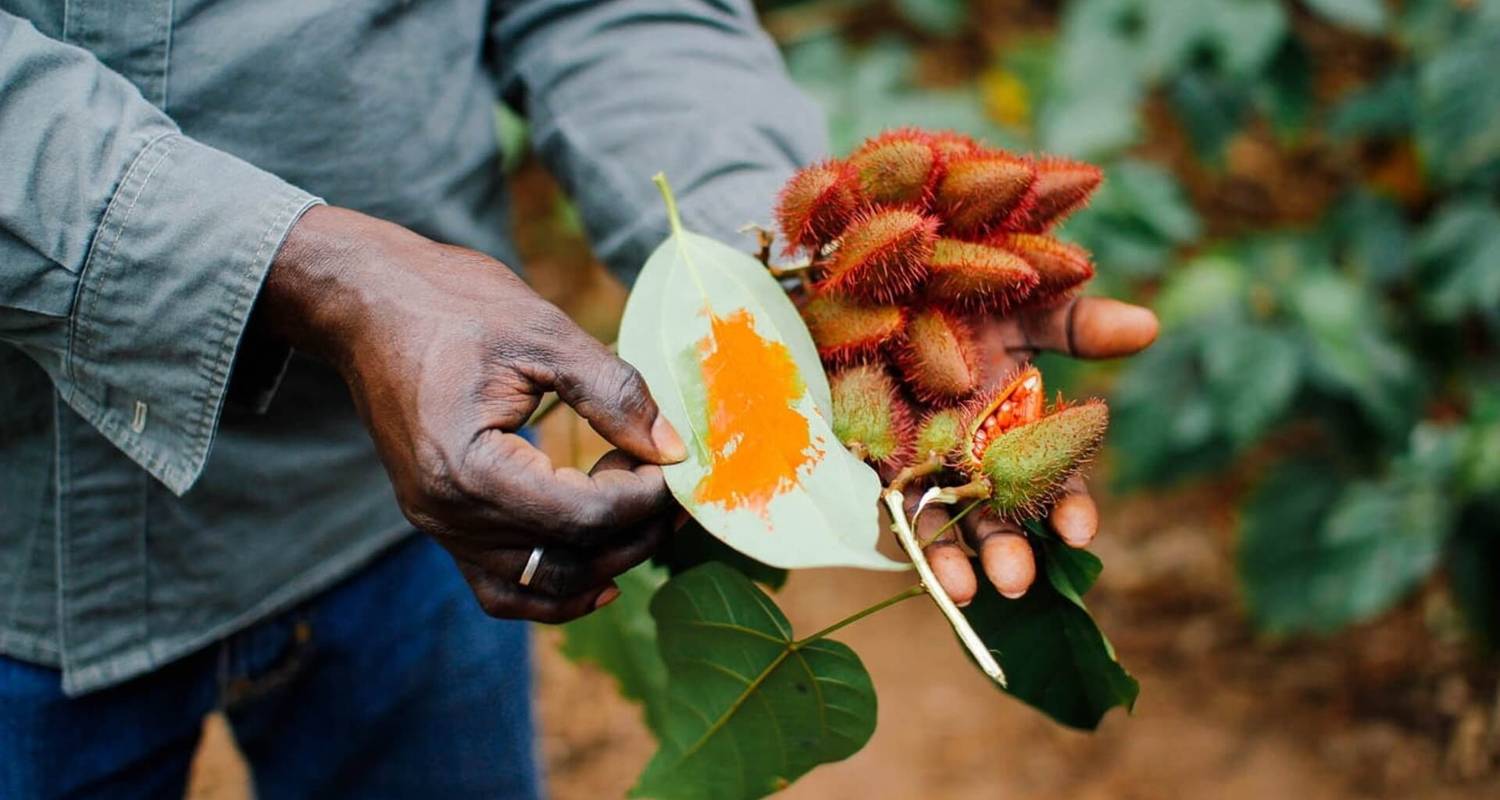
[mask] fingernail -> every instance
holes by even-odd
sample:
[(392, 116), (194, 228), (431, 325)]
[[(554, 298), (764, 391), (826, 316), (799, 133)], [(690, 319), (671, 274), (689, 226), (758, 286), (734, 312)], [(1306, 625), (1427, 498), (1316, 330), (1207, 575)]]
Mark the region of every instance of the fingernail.
[(965, 608), (971, 605), (973, 600), (971, 598), (960, 602), (955, 602), (955, 605), (959, 608)]
[(1026, 594), (1027, 589), (1022, 589), (1019, 591), (1011, 592), (1001, 591), (1002, 596), (1012, 600), (1018, 599), (1022, 597)]
[(610, 586), (600, 593), (595, 600), (594, 605), (595, 610), (602, 608), (615, 600), (620, 594), (620, 590), (614, 586)]
[(667, 463), (677, 463), (687, 459), (687, 450), (682, 440), (669, 421), (663, 416), (659, 415), (654, 422), (651, 432), (651, 438), (658, 451)]

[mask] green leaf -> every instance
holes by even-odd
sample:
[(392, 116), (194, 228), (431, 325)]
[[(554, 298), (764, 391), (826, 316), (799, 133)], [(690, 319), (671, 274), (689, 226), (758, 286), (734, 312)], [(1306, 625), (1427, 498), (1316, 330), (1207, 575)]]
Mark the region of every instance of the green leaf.
[(1283, 331), (1248, 325), (1227, 325), (1203, 339), (1203, 360), (1208, 391), (1225, 430), (1238, 448), (1251, 444), (1287, 411), (1299, 385), (1301, 369), (1301, 351), (1296, 341)]
[(787, 581), (788, 571), (759, 562), (735, 550), (709, 533), (695, 520), (691, 520), (671, 536), (654, 557), (653, 561), (666, 567), (673, 576), (708, 562), (721, 562), (736, 569), (752, 580), (773, 589), (780, 589)]
[(667, 670), (658, 652), (656, 624), (650, 615), (648, 605), (654, 594), (667, 578), (666, 571), (648, 564), (643, 564), (619, 576), (616, 581), (621, 591), (620, 597), (608, 606), (563, 626), (562, 653), (574, 661), (590, 663), (614, 677), (623, 696), (642, 705), (648, 725), (654, 729), (659, 725), (667, 686)]
[(1454, 322), (1470, 311), (1500, 310), (1500, 211), (1485, 201), (1455, 200), (1444, 206), (1422, 229), (1417, 246), (1418, 257), (1423, 263), (1423, 283), (1424, 305), (1431, 316), (1439, 321)]
[(1387, 23), (1386, 11), (1382, 0), (1305, 0), (1311, 9), (1331, 22), (1360, 31), (1368, 33), (1377, 33), (1384, 29)]
[(1414, 123), (1414, 111), (1416, 100), (1416, 86), (1412, 75), (1408, 69), (1394, 69), (1380, 80), (1352, 94), (1334, 108), (1329, 128), (1331, 133), (1338, 137), (1374, 136), (1393, 137), (1408, 134)]
[[(1117, 706), (1132, 709), (1139, 692), (1139, 684), (1119, 665), (1112, 648), (1095, 623), (1081, 600), (1099, 574), (1101, 563), (1090, 553), (1069, 548), (1048, 535), (1032, 535), (1047, 582), (1037, 582), (1022, 598), (1009, 601), (984, 580), (973, 602), (962, 612), (973, 628), (1004, 665), (1008, 683), (1005, 692), (1038, 709), (1064, 725), (1084, 729), (1095, 729), (1106, 712)], [(983, 574), (977, 559), (973, 564), (976, 574)]]
[(1221, 467), (1234, 452), (1220, 428), (1216, 406), (1203, 386), (1199, 358), (1203, 340), (1215, 335), (1218, 327), (1198, 325), (1171, 329), (1157, 344), (1133, 360), (1112, 391), (1110, 441), (1116, 468), (1116, 481), (1123, 486), (1162, 483)]
[(1364, 191), (1355, 191), (1338, 200), (1328, 219), (1329, 226), (1341, 248), (1341, 261), (1358, 270), (1360, 275), (1377, 284), (1389, 284), (1407, 277), (1411, 270), (1412, 250), (1409, 226), (1401, 209), (1387, 198)]
[(1383, 315), (1367, 288), (1330, 271), (1301, 276), (1292, 288), (1292, 300), (1308, 350), (1308, 378), (1334, 394), (1344, 396), (1360, 406), (1371, 421), (1392, 434), (1406, 430), (1416, 412), (1417, 396), (1416, 368), (1410, 356), (1383, 329)]
[(865, 746), (876, 725), (876, 697), (869, 675), (852, 649), (824, 638), (800, 646), (794, 641), (791, 626), (772, 601), (737, 570), (712, 562), (675, 577), (660, 590), (650, 606), (657, 623), (661, 654), (669, 673), (667, 702), (657, 734), (661, 745), (631, 795), (667, 800), (736, 800), (761, 797), (785, 787), (816, 766), (846, 758)]
[(688, 460), (663, 468), (675, 498), (712, 534), (751, 558), (776, 567), (851, 566), (878, 569), (908, 569), (877, 552), (879, 480), (874, 471), (847, 452), (830, 430), (831, 402), (827, 381), (810, 335), (788, 297), (762, 264), (747, 254), (683, 229), (663, 179), (673, 233), (647, 261), (629, 298), (621, 324), (618, 350), (642, 374), (661, 410), (688, 443)]
[(1389, 608), (1432, 571), (1440, 556), (1450, 523), (1445, 499), (1427, 483), (1400, 478), (1344, 484), (1333, 470), (1319, 462), (1295, 462), (1282, 466), (1261, 485), (1247, 508), (1241, 533), (1239, 567), (1252, 617), (1264, 629), (1274, 633), (1325, 632), (1368, 618)]
[(1500, 81), (1494, 78), (1500, 74), (1500, 21), (1481, 17), (1468, 26), (1456, 40), (1445, 44), (1420, 66), (1418, 77), (1416, 141), (1424, 163), (1437, 178), (1454, 183), (1500, 160)]
[(1193, 145), (1195, 154), (1202, 160), (1212, 163), (1218, 163), (1228, 142), (1239, 130), (1250, 109), (1247, 94), (1235, 83), (1221, 78), (1205, 70), (1187, 70), (1168, 83), (1168, 97), (1177, 116), (1181, 121)]
[(966, 0), (895, 0), (895, 7), (902, 17), (924, 32), (935, 36), (950, 37), (962, 32), (968, 20), (968, 5)]

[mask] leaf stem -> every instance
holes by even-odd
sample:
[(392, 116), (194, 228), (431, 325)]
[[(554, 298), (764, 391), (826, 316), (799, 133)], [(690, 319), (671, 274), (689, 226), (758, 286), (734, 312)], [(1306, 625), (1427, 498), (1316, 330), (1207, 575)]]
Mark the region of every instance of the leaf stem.
[(915, 584), (888, 598), (848, 616), (809, 636), (795, 641), (791, 645), (791, 649), (796, 650), (808, 644), (826, 637), (842, 628), (903, 601), (921, 595), (926, 591), (921, 584)]
[(993, 680), (1002, 687), (1006, 686), (1006, 679), (998, 662), (937, 580), (913, 533), (905, 512), (904, 496), (898, 490), (888, 490), (881, 496), (890, 512), (898, 538), (917, 570), (923, 586), (955, 631), (959, 639), (982, 670)]
[(985, 501), (981, 498), (973, 501), (960, 511), (958, 514), (954, 515), (929, 537), (925, 540), (921, 542), (919, 546), (924, 550), (939, 539), (948, 530), (954, 526), (965, 516), (981, 503)]
[(660, 191), (666, 206), (670, 228), (674, 236), (681, 236), (683, 229), (682, 224), (675, 198), (671, 188), (664, 173), (659, 171), (652, 179)]

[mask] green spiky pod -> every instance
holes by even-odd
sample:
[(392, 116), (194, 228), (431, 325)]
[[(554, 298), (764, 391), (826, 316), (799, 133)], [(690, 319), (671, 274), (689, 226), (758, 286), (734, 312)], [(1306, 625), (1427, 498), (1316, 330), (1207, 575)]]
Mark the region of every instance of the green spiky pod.
[(1104, 178), (1102, 171), (1094, 165), (1062, 158), (1051, 157), (1041, 160), (1036, 166), (1037, 175), (1033, 190), (1033, 201), (1025, 216), (1014, 225), (1015, 229), (1023, 232), (1044, 233), (1068, 216), (1085, 206)]
[(901, 306), (866, 304), (848, 296), (824, 292), (816, 294), (799, 309), (809, 329), (821, 359), (827, 364), (844, 365), (863, 362), (879, 354), (882, 347), (896, 339), (904, 329), (907, 313)]
[(914, 458), (920, 461), (935, 456), (945, 463), (954, 464), (960, 460), (966, 425), (962, 410), (955, 408), (950, 408), (929, 413), (918, 426), (914, 446)]
[(960, 158), (978, 153), (983, 147), (971, 137), (952, 131), (940, 131), (929, 134), (929, 142), (938, 153), (945, 163)]
[(859, 201), (851, 184), (850, 171), (845, 163), (830, 160), (809, 166), (796, 173), (783, 188), (778, 200), (776, 218), (789, 253), (803, 247), (816, 255), (822, 246), (836, 238), (854, 217)]
[(1038, 273), (1021, 257), (1007, 250), (983, 244), (941, 237), (937, 242), (929, 266), (927, 296), (931, 301), (966, 312), (1007, 312), (1027, 299), (1040, 281)]
[(937, 221), (914, 209), (899, 208), (895, 209), (868, 209), (857, 215), (844, 231), (835, 250), (821, 265), (823, 275), (817, 287), (820, 291), (830, 291), (852, 295), (875, 303), (892, 303), (911, 296), (924, 284), (936, 239)]
[(941, 166), (941, 156), (931, 143), (929, 135), (916, 129), (906, 128), (887, 132), (867, 140), (848, 157), (848, 164), (857, 181), (861, 196), (871, 203), (887, 205), (923, 205), (928, 201)]
[(858, 445), (864, 449), (867, 460), (881, 466), (901, 466), (909, 460), (913, 438), (912, 412), (904, 399), (896, 382), (882, 364), (862, 364), (835, 370), (829, 375), (833, 415), (832, 425), (835, 435), (847, 446)]
[(978, 349), (972, 330), (959, 316), (937, 307), (930, 307), (914, 314), (908, 321), (905, 334), (896, 349), (896, 360), (902, 376), (914, 394), (925, 403), (936, 406), (950, 405), (961, 400), (972, 392), (979, 380)]
[(1108, 426), (1108, 408), (1102, 400), (1092, 400), (1058, 410), (1036, 421), (1007, 431), (991, 441), (984, 452), (980, 469), (991, 485), (990, 505), (1003, 518), (1018, 522), (1043, 515), (1063, 492), (1067, 481), (1092, 459), (1102, 445)]
[(1006, 233), (992, 238), (991, 243), (1019, 256), (1037, 272), (1039, 280), (1028, 301), (1029, 305), (1044, 307), (1056, 305), (1072, 296), (1075, 291), (1093, 277), (1095, 270), (1090, 252), (1080, 246), (1040, 234)]
[(1001, 151), (987, 150), (950, 160), (934, 193), (934, 209), (942, 218), (948, 235), (960, 238), (977, 238), (996, 228), (1002, 228), (1008, 220), (1024, 218), (1030, 206), (1032, 189), (1036, 174), (1034, 166), (1030, 161)]

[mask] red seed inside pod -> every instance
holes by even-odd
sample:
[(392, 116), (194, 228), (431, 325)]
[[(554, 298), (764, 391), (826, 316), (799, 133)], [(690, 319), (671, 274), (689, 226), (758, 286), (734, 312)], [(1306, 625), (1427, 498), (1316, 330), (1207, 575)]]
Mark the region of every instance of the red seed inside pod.
[(969, 453), (976, 464), (980, 462), (991, 441), (1011, 430), (1040, 419), (1044, 409), (1044, 389), (1041, 374), (1035, 366), (1027, 366), (981, 409), (969, 426)]

